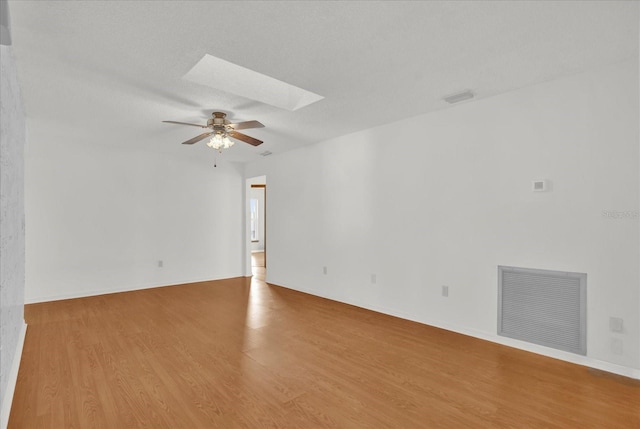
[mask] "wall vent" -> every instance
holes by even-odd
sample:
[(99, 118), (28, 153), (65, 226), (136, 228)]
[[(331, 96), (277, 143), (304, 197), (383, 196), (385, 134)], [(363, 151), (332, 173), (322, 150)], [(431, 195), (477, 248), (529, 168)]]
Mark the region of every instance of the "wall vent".
[(454, 104), (463, 101), (468, 100), (474, 98), (475, 94), (470, 90), (464, 90), (464, 91), (454, 94), (448, 95), (444, 97), (443, 96), (443, 100), (450, 104)]
[(586, 356), (586, 274), (499, 266), (498, 271), (498, 335), (504, 336)]

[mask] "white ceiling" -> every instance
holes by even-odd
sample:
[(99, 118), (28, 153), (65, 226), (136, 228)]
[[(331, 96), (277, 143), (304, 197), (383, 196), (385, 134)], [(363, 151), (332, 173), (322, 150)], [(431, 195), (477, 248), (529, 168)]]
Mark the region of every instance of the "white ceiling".
[[(19, 1), (10, 1), (13, 46), (24, 95), (31, 141), (36, 148), (47, 129), (47, 146), (62, 138), (83, 145), (109, 145), (120, 150), (158, 150), (182, 155), (187, 151), (211, 151), (202, 142), (190, 148), (179, 143), (201, 133), (194, 127), (163, 124), (162, 120), (204, 123), (213, 110), (226, 111), (232, 121), (259, 120), (267, 127), (245, 132), (266, 142), (257, 148), (239, 142), (223, 155), (227, 160), (244, 162), (257, 159), (261, 151), (281, 152), (389, 122), (448, 107), (441, 97), (468, 88), (482, 98), (638, 55), (639, 3), (630, 1), (434, 2), (230, 1)], [(181, 79), (206, 53), (324, 96), (323, 100), (292, 112)]]

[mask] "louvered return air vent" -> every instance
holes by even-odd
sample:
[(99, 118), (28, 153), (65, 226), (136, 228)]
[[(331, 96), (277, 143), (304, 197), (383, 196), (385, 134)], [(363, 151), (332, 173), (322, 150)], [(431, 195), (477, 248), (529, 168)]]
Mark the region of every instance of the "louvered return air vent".
[(586, 274), (498, 266), (498, 334), (504, 336), (586, 356)]

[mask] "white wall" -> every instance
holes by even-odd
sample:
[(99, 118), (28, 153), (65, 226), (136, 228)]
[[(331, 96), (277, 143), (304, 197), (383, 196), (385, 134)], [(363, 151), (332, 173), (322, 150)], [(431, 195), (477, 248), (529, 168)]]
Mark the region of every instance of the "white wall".
[[(24, 146), (26, 142), (26, 130), (23, 104), (20, 89), (18, 84), (15, 63), (11, 46), (0, 45), (0, 219), (0, 428), (5, 428), (7, 424), (17, 376), (25, 331), (23, 313), (25, 278), (24, 184)], [(2, 4), (2, 12), (6, 13), (8, 5)]]
[[(69, 141), (65, 141), (64, 135), (52, 134), (46, 124), (30, 124), (30, 148), (27, 155), (26, 194), (27, 248), (26, 301), (33, 302), (205, 280), (242, 276), (243, 244), (243, 178), (239, 167), (222, 162), (214, 169), (210, 157), (203, 156), (196, 146), (181, 155), (156, 152), (126, 151), (104, 145), (86, 144), (69, 132)], [(157, 267), (161, 259), (164, 267)]]
[[(639, 218), (614, 219), (603, 216), (603, 211), (638, 211), (639, 203), (638, 60), (564, 78), (338, 138), (248, 164), (245, 177), (267, 174), (269, 181), (269, 268), (266, 279), (273, 283), (438, 326), (634, 376), (640, 377), (640, 323)], [(497, 265), (588, 273), (588, 358), (584, 358), (496, 336), (497, 314)], [(530, 191), (532, 179), (550, 179), (554, 191), (536, 194)], [(624, 318), (625, 334), (609, 333), (609, 316)], [(615, 337), (624, 341), (623, 355), (613, 354), (610, 344)], [(449, 298), (441, 297), (441, 285), (449, 285)], [(377, 274), (377, 283), (371, 284), (371, 274)], [(328, 266), (328, 275), (322, 275), (322, 266)]]
[(256, 199), (258, 202), (258, 238), (257, 242), (251, 242), (251, 251), (264, 251), (265, 247), (265, 204), (264, 206), (265, 198), (265, 188), (251, 188), (250, 193), (250, 199)]

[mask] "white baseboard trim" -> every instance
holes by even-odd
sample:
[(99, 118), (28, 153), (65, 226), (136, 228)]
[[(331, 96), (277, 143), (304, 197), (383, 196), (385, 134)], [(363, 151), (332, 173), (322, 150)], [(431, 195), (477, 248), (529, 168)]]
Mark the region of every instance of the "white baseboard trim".
[(18, 343), (15, 352), (11, 368), (8, 377), (7, 387), (2, 398), (2, 402), (0, 412), (0, 429), (7, 429), (11, 410), (12, 402), (16, 386), (17, 380), (27, 328), (26, 322), (21, 328), (18, 339)]
[(184, 284), (196, 283), (210, 281), (222, 280), (239, 277), (244, 277), (241, 273), (236, 273), (232, 275), (223, 275), (200, 279), (177, 280), (166, 283), (160, 283), (132, 286), (110, 289), (91, 290), (87, 291), (67, 293), (46, 296), (34, 297), (25, 297), (25, 304), (31, 304), (55, 301), (70, 299), (83, 298), (94, 296), (126, 292), (172, 286), (178, 286)]
[[(325, 293), (310, 289), (300, 289), (288, 288), (290, 289), (332, 300), (403, 319), (408, 320), (480, 339), (530, 352), (556, 359), (592, 368), (635, 379), (640, 379), (640, 369), (628, 367), (612, 363), (551, 348), (525, 342), (485, 332), (462, 327), (440, 321), (434, 320), (419, 319), (414, 316), (406, 314), (402, 312), (376, 306), (367, 305), (347, 299), (338, 298)], [(289, 288), (286, 285), (281, 287)], [(277, 283), (270, 283), (277, 285)]]
[[(488, 334), (484, 332), (463, 328), (445, 323), (435, 323), (427, 323), (428, 325), (480, 339), (534, 353), (548, 357), (604, 371), (636, 379), (640, 379), (640, 370), (623, 366), (589, 357), (580, 355), (530, 343), (500, 336), (496, 334)], [(419, 323), (425, 323), (418, 320), (414, 320)], [(399, 315), (397, 317), (405, 318)]]
[(445, 324), (438, 325), (434, 324), (433, 326), (470, 336), (495, 343), (556, 359), (600, 370), (636, 379), (640, 379), (640, 370), (623, 366), (589, 357), (542, 346), (497, 335), (488, 334), (471, 330), (448, 326)]

